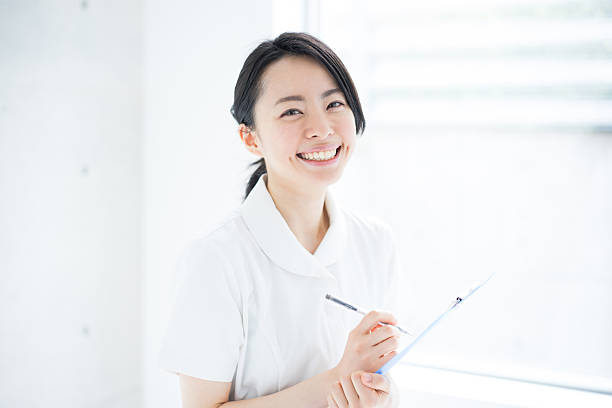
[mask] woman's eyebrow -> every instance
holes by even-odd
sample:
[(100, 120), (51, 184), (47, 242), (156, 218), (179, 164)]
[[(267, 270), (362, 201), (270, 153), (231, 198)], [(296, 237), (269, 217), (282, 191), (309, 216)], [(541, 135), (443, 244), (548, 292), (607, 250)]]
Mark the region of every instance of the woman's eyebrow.
[[(284, 102), (291, 101), (303, 101), (306, 99), (301, 95), (290, 95), (292, 96), (287, 96), (279, 99), (275, 104), (276, 105), (277, 105)], [(342, 93), (341, 89), (339, 88), (333, 88), (322, 93), (320, 97), (322, 99), (323, 99), (334, 93)]]
[(335, 88), (328, 90), (321, 94), (321, 99), (323, 99), (332, 94), (337, 93), (342, 93), (341, 89), (339, 88)]

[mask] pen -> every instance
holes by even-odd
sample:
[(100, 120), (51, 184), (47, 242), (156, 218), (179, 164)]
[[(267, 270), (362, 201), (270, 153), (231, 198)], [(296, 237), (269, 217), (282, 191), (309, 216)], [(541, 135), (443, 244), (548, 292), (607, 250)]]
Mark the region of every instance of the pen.
[[(330, 295), (331, 294), (326, 294), (325, 298), (340, 305), (356, 312), (362, 315), (366, 315), (366, 312), (363, 311), (352, 305)], [(411, 335), (412, 334), (398, 326), (382, 322), (377, 322), (381, 325), (388, 326), (392, 326), (396, 328), (401, 332), (405, 334)]]

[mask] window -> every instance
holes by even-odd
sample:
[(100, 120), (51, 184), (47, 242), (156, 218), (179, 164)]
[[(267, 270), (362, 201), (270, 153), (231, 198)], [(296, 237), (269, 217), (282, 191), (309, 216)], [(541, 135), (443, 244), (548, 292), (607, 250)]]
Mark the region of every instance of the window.
[(344, 202), (363, 212), (380, 214), (395, 229), (405, 271), (401, 281), (404, 306), (399, 315), (403, 324), (421, 329), (461, 291), (495, 271), (498, 275), (406, 358), (414, 364), (612, 394), (612, 147), (612, 3), (607, 1), (511, 0), (412, 2), (376, 1), (305, 1), (305, 27), (326, 42), (343, 58), (359, 90), (367, 121), (365, 136), (337, 191)]

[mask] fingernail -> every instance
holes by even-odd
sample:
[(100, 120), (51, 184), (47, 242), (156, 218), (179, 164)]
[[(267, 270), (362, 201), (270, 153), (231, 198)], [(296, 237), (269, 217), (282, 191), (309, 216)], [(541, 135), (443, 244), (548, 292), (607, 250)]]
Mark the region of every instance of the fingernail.
[(362, 378), (364, 382), (369, 384), (370, 383), (372, 382), (372, 378), (371, 374), (366, 373), (362, 375)]

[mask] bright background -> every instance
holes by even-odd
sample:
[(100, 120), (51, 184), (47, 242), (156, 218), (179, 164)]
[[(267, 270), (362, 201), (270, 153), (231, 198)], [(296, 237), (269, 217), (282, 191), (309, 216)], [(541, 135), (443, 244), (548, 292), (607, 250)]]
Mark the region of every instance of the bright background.
[(235, 81), (245, 57), (259, 42), (287, 30), (311, 32), (326, 41), (345, 62), (359, 90), (367, 121), (366, 131), (355, 156), (335, 190), (344, 206), (385, 219), (394, 229), (403, 262), (401, 323), (418, 332), (472, 282), (497, 272), (491, 282), (426, 339), (393, 373), (406, 407), (483, 407), (612, 406), (612, 169), (612, 2), (599, 0), (389, 1), (177, 1), (0, 1), (0, 407), (70, 406), (110, 408), (179, 406), (177, 378), (156, 368), (156, 356), (174, 298), (176, 257), (185, 244), (239, 204), (251, 157), (241, 148), (230, 109)]

